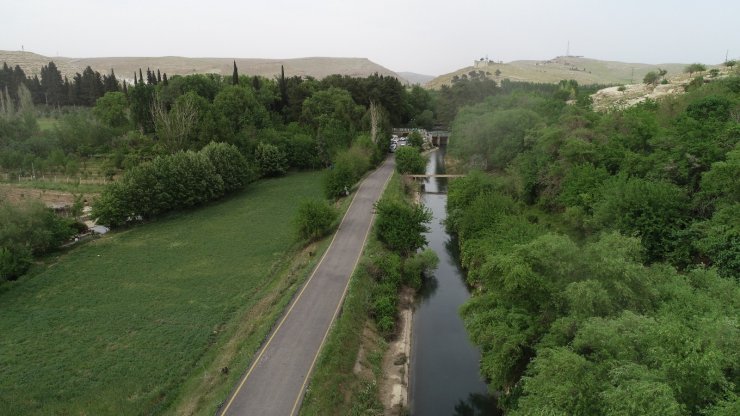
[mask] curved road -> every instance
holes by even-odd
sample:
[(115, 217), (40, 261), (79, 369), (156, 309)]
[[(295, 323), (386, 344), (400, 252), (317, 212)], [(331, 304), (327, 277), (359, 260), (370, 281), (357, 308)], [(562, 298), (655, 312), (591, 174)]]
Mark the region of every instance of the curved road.
[(395, 167), (394, 158), (389, 158), (361, 183), (330, 245), (314, 271), (290, 305), (280, 321), (257, 354), (252, 364), (226, 402), (219, 415), (292, 416), (298, 412), (311, 371), (331, 325), (339, 311), (351, 276), (360, 257), (373, 220), (373, 206), (380, 196)]

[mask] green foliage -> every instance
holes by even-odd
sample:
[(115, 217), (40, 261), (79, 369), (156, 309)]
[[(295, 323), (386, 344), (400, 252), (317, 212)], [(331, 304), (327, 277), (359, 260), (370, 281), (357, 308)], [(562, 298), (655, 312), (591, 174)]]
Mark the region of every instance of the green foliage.
[(559, 199), (562, 204), (566, 206), (578, 206), (587, 211), (591, 210), (593, 203), (599, 199), (603, 183), (610, 177), (608, 173), (604, 167), (598, 168), (590, 164), (573, 166), (568, 172), (563, 179)]
[[(170, 211), (177, 210), (201, 204), (221, 197), (226, 191), (227, 182), (231, 192), (237, 190), (239, 184), (245, 185), (251, 176), (251, 172), (242, 157), (236, 155), (236, 150), (232, 147), (214, 144), (197, 153), (191, 151), (175, 153), (171, 155), (157, 157), (151, 162), (145, 162), (127, 171), (120, 180), (107, 186), (93, 206), (93, 215), (103, 223), (113, 226), (119, 226), (139, 218), (149, 219)], [(215, 165), (211, 160), (211, 156), (217, 161)], [(220, 174), (226, 175), (226, 183)]]
[(659, 74), (653, 71), (650, 71), (644, 76), (643, 81), (646, 84), (653, 85), (653, 86), (657, 84), (660, 78)]
[(57, 248), (77, 232), (73, 220), (59, 217), (51, 210), (45, 207), (39, 202), (29, 202), (17, 207), (4, 202), (0, 204), (0, 257), (0, 281), (7, 280), (15, 280), (26, 272), (31, 263), (33, 255), (42, 255)]
[(431, 212), (423, 206), (385, 197), (375, 204), (376, 216), (375, 227), (378, 239), (385, 244), (387, 248), (407, 256), (428, 243), (423, 233), (428, 231), (426, 224), (431, 221)]
[(151, 110), (156, 93), (153, 85), (148, 85), (140, 84), (133, 87), (128, 90), (128, 97), (132, 121), (145, 133), (150, 133), (154, 132), (154, 120)]
[(316, 240), (328, 234), (337, 225), (336, 222), (338, 215), (338, 211), (325, 200), (310, 199), (301, 201), (294, 222), (299, 236), (304, 239), (309, 240)]
[(687, 65), (684, 70), (684, 72), (691, 74), (690, 75), (694, 73), (695, 72), (702, 72), (706, 70), (706, 66), (704, 64), (698, 63), (692, 63), (694, 64)]
[(672, 184), (635, 178), (615, 177), (605, 182), (602, 191), (602, 198), (594, 207), (594, 222), (600, 226), (614, 228), (627, 235), (636, 235), (640, 237), (648, 255), (648, 260), (657, 261), (666, 259), (675, 248), (676, 244), (687, 243), (677, 239), (679, 231), (684, 228), (688, 220), (688, 200), (682, 189)]
[(227, 194), (237, 190), (242, 189), (249, 183), (255, 180), (256, 175), (253, 168), (235, 146), (224, 143), (219, 143), (211, 142), (200, 150), (207, 157), (222, 180), (224, 185), (224, 192)]
[(21, 276), (27, 271), (31, 264), (32, 260), (32, 254), (30, 249), (23, 245), (4, 242), (2, 246), (0, 246), (0, 282), (7, 280), (14, 280)]
[(255, 153), (255, 160), (258, 168), (262, 176), (267, 177), (272, 177), (284, 175), (286, 173), (288, 166), (286, 155), (276, 146), (268, 143), (260, 142), (257, 147)]
[(426, 158), (420, 154), (418, 148), (411, 146), (404, 146), (397, 149), (395, 153), (396, 165), (396, 170), (401, 174), (419, 174), (424, 173), (426, 166)]
[[(518, 108), (491, 112), (492, 103), (486, 103), (462, 110), (452, 126), (452, 133), (454, 137), (449, 146), (449, 152), (454, 156), (466, 161), (472, 168), (495, 169), (502, 169), (525, 148), (525, 139), (528, 131), (536, 126), (541, 120), (540, 116), (532, 110)], [(475, 158), (483, 158), (478, 163)]]
[(348, 150), (339, 152), (335, 158), (335, 162), (330, 169), (326, 171), (324, 178), (324, 192), (327, 198), (336, 198), (348, 194), (354, 185), (370, 167), (370, 159), (366, 150), (359, 146), (354, 146)]
[[(492, 390), (503, 392), (498, 404), (513, 415), (545, 414), (562, 415), (731, 414), (738, 395), (738, 330), (733, 318), (740, 312), (738, 276), (740, 269), (740, 191), (737, 187), (737, 110), (740, 100), (737, 77), (706, 83), (696, 81), (685, 95), (659, 102), (649, 101), (624, 110), (598, 114), (578, 105), (563, 107), (534, 95), (501, 94), (461, 111), (454, 123), (450, 153), (469, 166), (493, 170), (490, 176), (476, 171), (449, 184), (447, 228), (457, 233), (462, 265), (468, 269), (467, 280), (478, 289), (461, 311), (472, 340), (482, 348), (481, 370)], [(508, 132), (494, 129), (496, 116), (513, 110), (534, 112), (530, 127), (518, 130), (521, 146), (512, 146), (508, 157), (496, 157), (491, 145), (498, 145)], [(565, 98), (565, 92), (555, 91), (554, 96)]]
[(407, 141), (409, 145), (421, 150), (424, 142), (424, 139), (420, 132), (416, 130), (413, 130), (407, 137)]
[(128, 103), (125, 95), (120, 92), (107, 92), (104, 96), (97, 99), (96, 104), (93, 110), (94, 115), (102, 122), (107, 124), (112, 127), (119, 127), (124, 126), (128, 123), (128, 119), (127, 115), (128, 111)]
[(427, 248), (422, 251), (414, 254), (403, 262), (401, 271), (402, 277), (402, 283), (417, 290), (421, 289), (423, 278), (431, 273), (437, 267), (439, 260), (435, 251), (429, 248)]

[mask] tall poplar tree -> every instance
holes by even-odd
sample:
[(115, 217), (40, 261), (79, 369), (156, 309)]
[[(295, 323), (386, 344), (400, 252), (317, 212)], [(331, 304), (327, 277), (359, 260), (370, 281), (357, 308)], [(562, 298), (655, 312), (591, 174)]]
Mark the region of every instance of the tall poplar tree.
[(237, 67), (234, 59), (233, 65), (232, 84), (234, 85), (238, 85), (239, 83), (239, 77)]

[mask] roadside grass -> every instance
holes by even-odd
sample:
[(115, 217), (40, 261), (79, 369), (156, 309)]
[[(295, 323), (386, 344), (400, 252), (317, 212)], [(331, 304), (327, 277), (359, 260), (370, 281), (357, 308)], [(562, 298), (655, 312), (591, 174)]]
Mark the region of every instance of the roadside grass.
[(157, 222), (114, 233), (48, 259), (49, 266), (27, 278), (0, 285), (0, 408), (3, 414), (105, 414), (128, 415), (173, 413), (212, 414), (242, 373), (279, 314), (328, 244), (328, 238), (302, 251), (290, 223), (300, 199), (321, 194), (320, 172), (292, 174), (285, 178), (260, 181), (238, 195), (200, 209), (173, 214)]
[[(382, 372), (381, 363), (387, 344), (374, 330), (374, 325), (368, 315), (373, 289), (376, 283), (366, 271), (363, 265), (379, 243), (372, 235), (369, 239), (360, 264), (353, 275), (340, 315), (333, 326), (311, 376), (311, 380), (301, 407), (300, 414), (304, 416), (341, 415), (383, 415), (383, 406), (378, 397), (378, 385)], [(360, 365), (365, 371), (356, 372), (355, 367), (361, 347), (364, 349), (365, 360), (361, 360)]]
[[(383, 415), (384, 407), (379, 398), (379, 385), (383, 377), (382, 360), (388, 346), (385, 340), (377, 333), (373, 319), (369, 316), (374, 288), (378, 283), (367, 273), (367, 266), (372, 259), (383, 253), (382, 244), (377, 240), (374, 230), (370, 233), (361, 259), (352, 277), (340, 314), (331, 329), (312, 374), (310, 382), (301, 406), (300, 416), (347, 415)], [(386, 187), (382, 197), (404, 197), (402, 181), (398, 174), (394, 173)]]

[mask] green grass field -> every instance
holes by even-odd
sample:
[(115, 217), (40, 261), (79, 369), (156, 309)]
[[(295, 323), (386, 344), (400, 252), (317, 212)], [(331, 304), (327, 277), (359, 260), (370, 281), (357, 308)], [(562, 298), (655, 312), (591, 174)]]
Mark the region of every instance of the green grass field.
[(51, 117), (39, 117), (37, 120), (38, 125), (40, 130), (44, 131), (48, 131), (52, 130), (59, 124), (59, 120), (55, 118)]
[[(290, 222), (300, 199), (321, 194), (320, 173), (299, 173), (280, 179), (260, 181), (239, 195), (207, 207), (170, 216), (160, 221), (109, 235), (48, 260), (51, 265), (35, 275), (0, 286), (0, 414), (130, 415), (171, 413), (212, 414), (244, 370), (272, 324), (326, 246), (327, 240), (301, 251)], [(232, 371), (219, 371), (227, 365)]]

